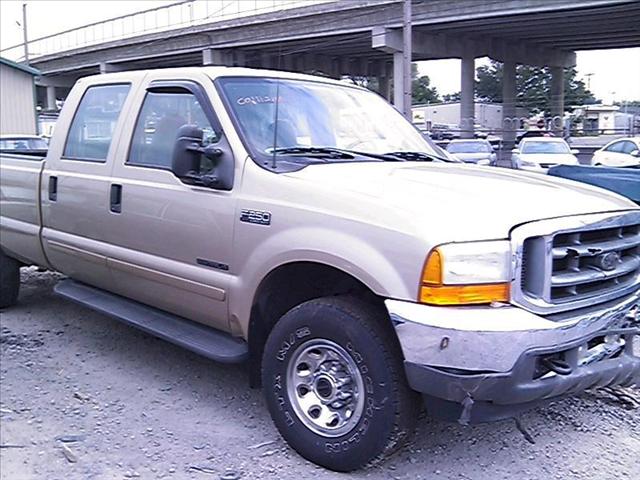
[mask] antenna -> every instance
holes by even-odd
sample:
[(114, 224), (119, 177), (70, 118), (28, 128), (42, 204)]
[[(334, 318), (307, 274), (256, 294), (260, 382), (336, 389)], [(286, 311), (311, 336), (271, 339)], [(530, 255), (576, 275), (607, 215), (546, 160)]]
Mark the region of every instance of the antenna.
[(275, 169), (277, 168), (276, 159), (277, 135), (278, 127), (279, 99), (279, 95), (280, 79), (279, 76), (276, 80), (275, 108), (274, 129), (274, 133), (272, 153), (272, 168)]
[[(276, 82), (275, 108), (274, 127), (273, 145), (272, 152), (272, 169), (277, 169), (276, 157), (277, 137), (278, 125), (279, 101), (280, 77), (276, 77)], [(279, 46), (278, 53), (278, 71), (282, 70), (281, 69), (281, 61), (282, 57), (281, 50), (281, 46)]]

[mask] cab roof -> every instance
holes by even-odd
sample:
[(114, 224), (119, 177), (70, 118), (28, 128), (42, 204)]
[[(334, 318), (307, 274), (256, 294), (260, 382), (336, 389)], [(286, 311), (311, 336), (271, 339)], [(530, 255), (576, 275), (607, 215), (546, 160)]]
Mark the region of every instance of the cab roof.
[(364, 88), (351, 83), (323, 76), (275, 70), (240, 67), (210, 66), (202, 67), (187, 67), (123, 71), (111, 73), (94, 75), (83, 78), (92, 83), (98, 81), (102, 82), (111, 80), (118, 81), (122, 81), (127, 78), (136, 78), (143, 77), (154, 72), (161, 73), (162, 78), (166, 78), (169, 76), (181, 77), (205, 74), (213, 80), (222, 77), (261, 77), (312, 81), (319, 82), (341, 86), (346, 86), (366, 90)]

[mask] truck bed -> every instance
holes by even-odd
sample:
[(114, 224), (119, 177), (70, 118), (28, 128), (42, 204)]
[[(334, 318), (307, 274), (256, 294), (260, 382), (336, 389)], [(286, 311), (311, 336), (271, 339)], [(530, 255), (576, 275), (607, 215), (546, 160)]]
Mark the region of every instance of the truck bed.
[(0, 192), (0, 200), (2, 207), (2, 214), (0, 218), (0, 233), (2, 237), (2, 248), (12, 256), (26, 263), (33, 263), (46, 266), (46, 262), (40, 240), (40, 232), (42, 221), (40, 206), (41, 173), (44, 166), (45, 156), (22, 152), (24, 153), (0, 153), (0, 174), (2, 181)]

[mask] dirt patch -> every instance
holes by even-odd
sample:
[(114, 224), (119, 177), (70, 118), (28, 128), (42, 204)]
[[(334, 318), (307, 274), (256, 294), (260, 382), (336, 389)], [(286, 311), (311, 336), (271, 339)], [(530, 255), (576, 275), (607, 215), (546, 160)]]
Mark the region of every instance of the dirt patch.
[(23, 274), (24, 285), (18, 306), (0, 313), (0, 476), (3, 480), (58, 479), (235, 479), (330, 480), (343, 478), (416, 480), (421, 479), (572, 479), (623, 480), (640, 478), (640, 410), (633, 404), (640, 396), (636, 388), (613, 392), (602, 390), (557, 401), (523, 415), (521, 422), (536, 442), (530, 444), (511, 421), (468, 427), (421, 418), (413, 442), (380, 467), (340, 476), (304, 461), (282, 441), (272, 424), (259, 391), (249, 389), (245, 367), (217, 364), (52, 295), (57, 275), (28, 269)]

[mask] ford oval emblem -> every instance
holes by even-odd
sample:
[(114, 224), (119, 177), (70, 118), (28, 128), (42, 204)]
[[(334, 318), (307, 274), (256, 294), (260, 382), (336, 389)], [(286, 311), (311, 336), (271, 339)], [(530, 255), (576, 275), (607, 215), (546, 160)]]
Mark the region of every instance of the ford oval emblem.
[(598, 255), (595, 260), (597, 266), (603, 270), (608, 271), (614, 270), (622, 258), (618, 252), (613, 251)]

